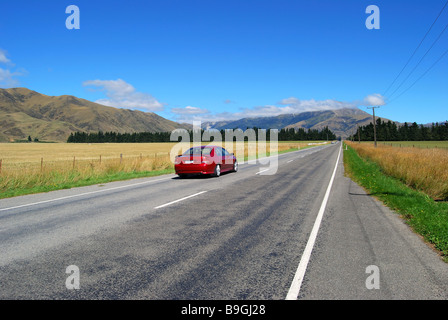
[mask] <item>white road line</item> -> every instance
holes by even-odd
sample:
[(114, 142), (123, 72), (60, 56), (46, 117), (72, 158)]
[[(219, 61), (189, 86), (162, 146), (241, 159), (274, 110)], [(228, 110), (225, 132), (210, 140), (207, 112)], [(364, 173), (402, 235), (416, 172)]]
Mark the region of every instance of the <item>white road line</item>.
[(180, 199), (173, 201), (170, 202), (156, 207), (153, 209), (157, 209), (165, 207), (178, 202), (188, 199), (192, 197), (197, 196), (201, 194), (208, 192), (206, 191), (202, 191), (197, 193)]
[(293, 159), (286, 162), (289, 163), (295, 160)]
[(271, 169), (264, 169), (266, 170), (262, 170), (256, 173), (256, 174), (260, 174), (269, 170)]
[(341, 145), (338, 156), (333, 173), (328, 186), (322, 203), (319, 211), (314, 225), (306, 246), (301, 259), (294, 278), (291, 284), (290, 288), (286, 297), (286, 300), (296, 300), (299, 294), (301, 286), (307, 267), (314, 245), (317, 235), (319, 229), (329, 196), (336, 172), (339, 161), (342, 148), (342, 143)]
[(79, 194), (52, 199), (37, 202), (26, 204), (0, 209), (0, 212), (14, 209), (32, 206), (62, 200), (93, 194), (105, 192), (120, 189), (131, 187), (139, 185), (151, 183), (170, 179), (172, 178), (164, 178), (162, 179), (153, 180), (142, 182), (136, 183), (134, 184), (116, 187), (95, 191), (83, 193)]

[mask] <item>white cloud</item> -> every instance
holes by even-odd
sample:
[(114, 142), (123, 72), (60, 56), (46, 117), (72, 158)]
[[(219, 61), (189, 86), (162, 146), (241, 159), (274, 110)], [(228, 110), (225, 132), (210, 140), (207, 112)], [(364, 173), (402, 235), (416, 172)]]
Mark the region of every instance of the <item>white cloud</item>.
[(2, 63), (7, 64), (12, 62), (6, 57), (6, 53), (7, 54), (5, 50), (0, 49), (0, 63)]
[(372, 94), (367, 96), (366, 96), (363, 101), (359, 103), (359, 105), (366, 106), (381, 106), (385, 105), (385, 100), (383, 96), (379, 94)]
[(178, 121), (192, 123), (193, 121), (212, 122), (227, 120), (237, 120), (243, 118), (250, 118), (276, 116), (287, 114), (297, 114), (305, 112), (332, 110), (348, 108), (355, 109), (361, 106), (384, 105), (384, 100), (382, 96), (377, 94), (370, 94), (362, 100), (350, 102), (331, 99), (321, 100), (316, 100), (312, 99), (308, 100), (301, 100), (295, 97), (291, 97), (283, 99), (276, 104), (270, 105), (257, 106), (250, 108), (245, 108), (237, 112), (222, 112), (218, 113), (204, 112), (193, 112), (197, 108), (191, 109), (192, 112), (187, 112), (184, 108), (183, 111), (175, 109), (172, 111), (183, 116), (177, 118)]
[(0, 49), (0, 64), (3, 64), (7, 66), (4, 68), (0, 68), (0, 86), (6, 88), (15, 87), (19, 86), (20, 82), (17, 78), (26, 74), (26, 71), (22, 69), (18, 71), (11, 71), (11, 67), (13, 67), (15, 63), (12, 63), (10, 59), (7, 58), (7, 53), (4, 49)]
[(199, 108), (197, 107), (188, 106), (184, 108), (171, 108), (171, 112), (175, 115), (173, 120), (178, 122), (181, 123), (193, 123), (193, 121), (208, 121), (206, 120), (210, 115), (210, 111), (206, 109)]
[(12, 72), (9, 70), (0, 68), (0, 86), (5, 87), (15, 87), (19, 86), (20, 81), (15, 77), (23, 75), (19, 72)]
[(83, 82), (83, 86), (93, 86), (106, 93), (107, 98), (97, 100), (95, 102), (103, 105), (120, 108), (137, 109), (142, 109), (146, 111), (160, 111), (164, 109), (163, 104), (156, 100), (152, 95), (145, 93), (136, 91), (136, 89), (130, 84), (121, 79), (115, 80), (90, 80)]
[(210, 112), (206, 109), (197, 108), (197, 107), (188, 106), (184, 108), (172, 108), (171, 111), (172, 112), (176, 114), (185, 115), (190, 115), (205, 114)]
[(294, 111), (286, 113), (298, 113), (312, 111), (316, 111), (331, 110), (347, 108), (354, 108), (357, 106), (352, 102), (343, 102), (331, 99), (323, 100), (316, 100), (312, 99), (308, 100), (300, 100), (294, 97), (292, 97), (285, 99), (281, 100), (278, 104), (288, 106), (286, 107)]

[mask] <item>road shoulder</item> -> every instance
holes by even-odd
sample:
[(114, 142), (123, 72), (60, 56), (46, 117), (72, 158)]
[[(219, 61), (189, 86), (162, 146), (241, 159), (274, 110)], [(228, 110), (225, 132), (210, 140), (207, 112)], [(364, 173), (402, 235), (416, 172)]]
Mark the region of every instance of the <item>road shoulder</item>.
[[(448, 264), (444, 263), (439, 255), (428, 246), (397, 214), (369, 195), (358, 185), (344, 175), (343, 162), (341, 158), (329, 201), (305, 278), (299, 299), (448, 299)], [(377, 267), (379, 289), (370, 288), (374, 274), (371, 266)]]

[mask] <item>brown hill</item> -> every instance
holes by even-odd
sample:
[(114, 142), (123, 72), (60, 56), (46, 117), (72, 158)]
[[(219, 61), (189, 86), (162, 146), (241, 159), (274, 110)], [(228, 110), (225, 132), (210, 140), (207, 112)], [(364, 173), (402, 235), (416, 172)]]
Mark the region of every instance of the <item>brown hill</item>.
[(56, 141), (65, 142), (71, 132), (80, 131), (91, 132), (104, 131), (111, 131), (123, 133), (144, 132), (167, 132), (179, 128), (184, 128), (186, 126), (166, 119), (154, 113), (108, 107), (83, 99), (72, 96), (49, 96), (24, 88), (14, 88), (10, 89), (0, 89), (0, 141), (4, 142), (27, 139), (27, 137), (37, 138), (41, 141)]
[[(309, 119), (286, 126), (286, 128), (308, 128), (321, 130), (327, 127), (338, 136), (345, 138), (353, 134), (357, 131), (357, 126), (364, 126), (373, 122), (373, 116), (357, 108), (346, 108), (344, 109), (339, 109), (324, 111), (327, 116), (319, 121), (315, 121), (315, 119)], [(382, 121), (387, 121), (389, 120), (381, 117)]]

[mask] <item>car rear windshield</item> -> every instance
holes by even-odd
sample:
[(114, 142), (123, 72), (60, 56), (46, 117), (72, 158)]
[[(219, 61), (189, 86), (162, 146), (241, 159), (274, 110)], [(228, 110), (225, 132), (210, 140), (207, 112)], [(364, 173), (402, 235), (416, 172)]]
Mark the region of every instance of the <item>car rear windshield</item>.
[(208, 156), (211, 154), (212, 148), (210, 147), (206, 147), (202, 148), (198, 147), (193, 147), (195, 148), (191, 148), (184, 153), (183, 155), (199, 155)]

